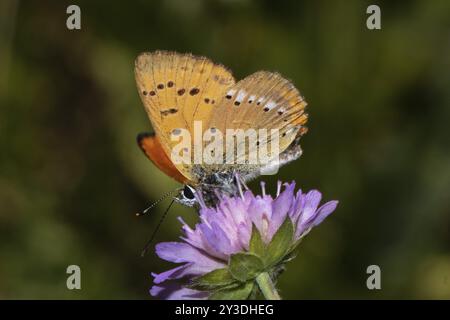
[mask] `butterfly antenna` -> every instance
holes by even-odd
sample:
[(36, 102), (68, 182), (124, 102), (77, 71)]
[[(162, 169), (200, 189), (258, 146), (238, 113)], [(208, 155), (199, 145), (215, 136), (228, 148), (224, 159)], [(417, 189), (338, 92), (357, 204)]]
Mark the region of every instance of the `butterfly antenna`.
[(166, 193), (159, 199), (154, 202), (148, 207), (142, 211), (135, 214), (137, 217), (145, 215), (146, 213), (168, 197), (179, 191), (179, 188), (175, 189), (177, 190), (173, 190)]
[(141, 257), (144, 257), (148, 250), (150, 246), (156, 235), (156, 234), (165, 218), (174, 202), (176, 201), (173, 199), (163, 214), (157, 225), (150, 238), (145, 245), (141, 253)]

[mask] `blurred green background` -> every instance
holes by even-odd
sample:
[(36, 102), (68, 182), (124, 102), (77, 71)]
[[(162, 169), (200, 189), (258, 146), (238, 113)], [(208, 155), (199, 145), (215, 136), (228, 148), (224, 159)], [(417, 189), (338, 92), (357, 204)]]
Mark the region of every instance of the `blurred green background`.
[[(274, 186), (277, 179), (294, 180), (304, 189), (318, 188), (326, 200), (339, 199), (340, 204), (336, 212), (309, 235), (300, 248), (299, 254), (280, 278), (281, 295), (286, 299), (365, 298), (450, 298), (450, 2), (445, 0), (397, 2), (377, 1), (382, 13), (382, 30), (371, 31), (366, 28), (366, 8), (372, 1), (300, 1), (202, 0), (132, 1), (23, 1), (3, 0), (0, 7), (0, 299), (26, 298), (101, 299), (149, 299), (150, 273), (165, 270), (171, 264), (160, 261), (152, 252), (142, 259), (139, 254), (168, 203), (161, 203), (149, 217), (135, 218), (134, 213), (178, 185), (154, 168), (135, 144), (136, 134), (151, 127), (137, 93), (133, 71), (135, 57), (141, 52), (165, 49), (204, 55), (231, 68), (237, 80), (260, 69), (279, 71), (293, 81), (309, 102), (309, 132), (303, 139), (304, 156), (281, 170), (278, 176), (262, 178)], [(156, 242), (174, 240), (180, 235), (179, 214), (192, 223), (197, 218), (193, 210), (175, 205), (157, 235)], [(82, 290), (69, 291), (66, 287), (66, 267), (72, 264), (80, 265), (82, 272)], [(81, 8), (82, 30), (70, 32), (66, 27), (66, 7), (77, 3)], [(382, 290), (369, 291), (366, 287), (366, 267), (372, 264), (381, 266)]]

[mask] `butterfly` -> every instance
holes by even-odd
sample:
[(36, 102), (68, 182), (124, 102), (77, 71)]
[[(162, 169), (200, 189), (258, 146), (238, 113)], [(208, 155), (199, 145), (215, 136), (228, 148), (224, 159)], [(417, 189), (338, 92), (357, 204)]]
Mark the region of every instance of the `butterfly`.
[[(194, 193), (201, 193), (207, 204), (214, 204), (217, 200), (217, 191), (229, 194), (237, 193), (236, 178), (244, 183), (259, 176), (263, 170), (276, 166), (281, 166), (298, 158), (302, 153), (299, 142), (300, 138), (308, 130), (305, 126), (308, 116), (305, 112), (306, 102), (294, 85), (277, 73), (265, 71), (259, 71), (237, 82), (227, 68), (204, 57), (167, 51), (157, 51), (140, 54), (135, 61), (135, 77), (140, 97), (155, 132), (138, 134), (137, 143), (147, 157), (163, 172), (184, 185), (175, 199), (180, 203), (190, 206), (195, 205), (198, 200)], [(222, 147), (210, 152), (223, 162), (211, 163), (195, 162), (192, 150), (200, 144), (203, 150), (208, 147), (207, 142), (194, 139), (182, 149), (186, 152), (191, 151), (184, 162), (174, 161), (173, 152), (179, 142), (174, 136), (184, 131), (192, 135), (198, 122), (203, 125), (200, 134), (204, 135), (206, 131), (223, 133), (229, 130), (268, 130), (278, 133), (276, 148), (268, 145), (272, 142), (272, 137), (256, 141), (250, 149), (247, 139), (243, 142), (219, 140), (222, 146), (231, 147), (232, 151)], [(264, 148), (269, 149), (270, 158), (266, 162), (250, 163), (248, 160), (253, 153), (261, 152)], [(244, 152), (237, 155), (237, 149), (241, 146), (247, 147)]]

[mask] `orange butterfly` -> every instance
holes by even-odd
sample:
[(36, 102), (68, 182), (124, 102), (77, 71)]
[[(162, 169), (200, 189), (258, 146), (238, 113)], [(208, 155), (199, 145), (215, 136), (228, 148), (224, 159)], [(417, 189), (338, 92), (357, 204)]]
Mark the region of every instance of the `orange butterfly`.
[[(237, 192), (235, 180), (237, 176), (244, 182), (260, 175), (262, 169), (283, 165), (298, 158), (302, 152), (298, 140), (307, 130), (305, 126), (308, 117), (304, 110), (307, 104), (298, 91), (290, 82), (276, 73), (261, 71), (255, 73), (236, 83), (230, 71), (223, 66), (212, 62), (208, 58), (165, 51), (158, 51), (150, 53), (141, 53), (135, 61), (135, 76), (140, 96), (156, 134), (138, 134), (138, 144), (145, 154), (159, 169), (185, 186), (176, 200), (190, 206), (196, 203), (195, 192), (201, 192), (207, 204), (215, 204), (215, 188), (230, 194)], [(199, 122), (203, 125), (200, 134), (204, 135), (206, 131), (214, 132), (229, 132), (226, 130), (259, 130), (264, 129), (279, 132), (277, 140), (277, 148), (270, 149), (271, 158), (266, 163), (251, 163), (247, 160), (254, 153), (262, 152), (263, 147), (268, 148), (271, 138), (262, 141), (258, 140), (253, 148), (249, 148), (237, 157), (238, 142), (226, 142), (224, 146), (234, 148), (231, 152), (226, 152), (220, 147), (216, 158), (224, 161), (214, 164), (194, 161), (193, 150), (198, 146), (202, 150), (209, 150), (206, 141), (193, 140), (182, 149), (189, 153), (187, 157), (188, 161), (181, 162), (173, 160), (173, 152), (180, 140), (173, 138), (181, 132), (195, 133), (195, 125)], [(248, 146), (248, 141), (240, 144)]]

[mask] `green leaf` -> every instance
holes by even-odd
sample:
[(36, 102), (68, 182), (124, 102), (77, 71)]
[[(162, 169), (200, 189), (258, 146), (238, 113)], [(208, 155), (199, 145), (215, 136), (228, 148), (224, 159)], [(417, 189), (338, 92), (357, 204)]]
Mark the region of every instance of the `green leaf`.
[(259, 257), (254, 254), (250, 253), (238, 253), (230, 256), (229, 269), (233, 277), (239, 281), (244, 282), (250, 279), (254, 278), (263, 270), (264, 266), (262, 261)]
[(258, 256), (258, 257), (263, 258), (265, 254), (265, 245), (263, 241), (260, 233), (257, 227), (253, 224), (252, 225), (252, 232), (250, 241), (249, 246), (249, 252), (253, 253)]
[(217, 269), (203, 275), (194, 279), (193, 278), (193, 282), (189, 287), (195, 289), (206, 290), (224, 286), (226, 286), (236, 281), (231, 274), (228, 268), (223, 268), (221, 269)]
[(213, 293), (209, 298), (211, 300), (242, 300), (247, 299), (252, 292), (254, 285), (254, 281), (249, 281), (237, 287), (219, 290)]
[(267, 266), (271, 266), (279, 262), (285, 255), (291, 247), (293, 239), (294, 233), (294, 227), (292, 222), (290, 218), (286, 216), (286, 219), (278, 230), (273, 237), (267, 248), (266, 252), (265, 261)]

